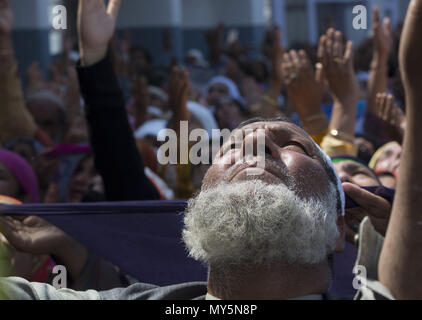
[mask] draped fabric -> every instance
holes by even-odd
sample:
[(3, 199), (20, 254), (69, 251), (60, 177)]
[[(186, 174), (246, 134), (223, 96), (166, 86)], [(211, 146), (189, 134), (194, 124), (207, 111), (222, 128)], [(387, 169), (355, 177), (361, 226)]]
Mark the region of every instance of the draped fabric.
[(183, 224), (183, 212), (186, 205), (186, 201), (143, 201), (141, 202), (121, 202), (61, 204), (25, 205), (0, 205), (0, 211), (5, 215), (37, 215), (58, 227), (96, 253), (117, 266), (125, 273), (136, 278), (141, 282), (155, 284), (161, 286), (193, 281), (207, 281), (207, 271), (205, 267), (189, 257), (183, 243), (181, 235)]
[[(186, 201), (143, 201), (139, 202), (123, 202), (59, 204), (17, 205), (0, 205), (0, 212), (5, 215), (16, 216), (38, 215), (61, 229), (96, 253), (119, 267), (123, 272), (136, 278), (141, 282), (162, 286), (186, 282), (207, 280), (207, 270), (205, 266), (188, 257), (181, 235), (183, 224), (183, 217), (182, 213), (186, 207)], [(358, 252), (351, 246), (347, 245), (344, 253), (334, 255), (334, 277), (330, 292), (337, 297), (352, 297), (355, 291), (352, 286), (353, 278), (352, 270)]]

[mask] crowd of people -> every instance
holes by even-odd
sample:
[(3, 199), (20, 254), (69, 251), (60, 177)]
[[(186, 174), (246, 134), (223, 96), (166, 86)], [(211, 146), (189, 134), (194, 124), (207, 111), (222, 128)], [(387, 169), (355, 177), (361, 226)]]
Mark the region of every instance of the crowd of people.
[[(404, 26), (393, 30), (390, 19), (381, 17), (378, 8), (373, 9), (373, 36), (358, 47), (341, 32), (330, 27), (316, 46), (296, 44), (290, 51), (282, 46), (282, 31), (275, 27), (267, 31), (258, 56), (237, 40), (225, 41), (225, 27), (221, 25), (205, 34), (209, 48), (207, 53), (194, 49), (188, 51), (183, 62), (171, 56), (171, 42), (165, 32), (167, 58), (154, 61), (157, 55), (140, 46), (132, 46), (132, 35), (114, 32), (121, 1), (79, 0), (78, 38), (65, 34), (64, 52), (55, 58), (46, 77), (36, 61), (28, 68), (25, 79), (20, 79), (12, 38), (13, 14), (7, 0), (0, 0), (0, 201), (6, 204), (35, 204), (190, 199), (185, 214), (183, 237), (190, 256), (209, 266), (208, 283), (192, 283), (160, 288), (140, 283), (56, 227), (36, 216), (0, 218), (1, 281), (4, 297), (14, 299), (292, 299), (323, 299), (328, 297), (332, 278), (332, 259), (345, 249), (346, 243), (359, 249), (356, 264), (366, 267), (365, 285), (356, 294), (357, 299), (393, 299), (422, 298), (419, 282), (422, 269), (421, 192), (422, 171), (419, 145), (422, 132), (418, 123), (421, 118), (422, 42), (417, 38), (422, 30), (422, 0), (412, 0)], [(250, 131), (242, 142), (255, 141), (263, 133), (265, 144), (265, 171), (260, 175), (249, 175), (258, 168), (249, 162), (229, 160), (245, 151), (228, 141), (222, 144), (220, 152), (207, 163), (161, 164), (157, 155), (164, 141), (158, 138), (164, 128), (171, 128), (181, 137), (180, 123), (188, 121), (188, 130), (203, 129), (208, 132), (212, 146), (212, 129)], [(51, 285), (52, 269), (55, 264), (65, 265), (69, 273), (69, 287), (75, 291), (54, 289)], [(192, 147), (192, 142), (185, 151), (178, 140), (179, 161)]]

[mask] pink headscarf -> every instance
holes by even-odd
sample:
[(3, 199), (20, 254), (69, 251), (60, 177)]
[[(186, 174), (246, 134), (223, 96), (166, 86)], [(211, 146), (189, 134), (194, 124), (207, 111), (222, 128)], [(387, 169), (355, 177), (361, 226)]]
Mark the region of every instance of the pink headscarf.
[(0, 162), (8, 168), (16, 178), (23, 189), (28, 195), (31, 202), (34, 203), (39, 203), (38, 183), (37, 178), (34, 171), (27, 161), (17, 154), (13, 152), (5, 150), (0, 150)]

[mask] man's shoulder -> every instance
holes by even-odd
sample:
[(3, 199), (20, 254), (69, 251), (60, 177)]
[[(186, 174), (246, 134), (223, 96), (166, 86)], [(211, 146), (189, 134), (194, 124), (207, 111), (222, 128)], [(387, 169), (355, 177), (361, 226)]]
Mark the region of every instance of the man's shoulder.
[(179, 284), (161, 287), (153, 285), (141, 283), (137, 283), (125, 288), (114, 289), (100, 292), (100, 298), (104, 300), (203, 300), (207, 292), (207, 282), (189, 282)]

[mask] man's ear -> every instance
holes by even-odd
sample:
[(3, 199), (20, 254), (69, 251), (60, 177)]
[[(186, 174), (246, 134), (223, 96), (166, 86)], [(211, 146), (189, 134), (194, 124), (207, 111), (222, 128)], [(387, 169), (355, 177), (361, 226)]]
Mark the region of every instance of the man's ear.
[(334, 250), (336, 252), (340, 252), (344, 251), (345, 245), (345, 220), (343, 215), (339, 213), (337, 221), (337, 225), (339, 233), (339, 236), (337, 240), (336, 246)]

